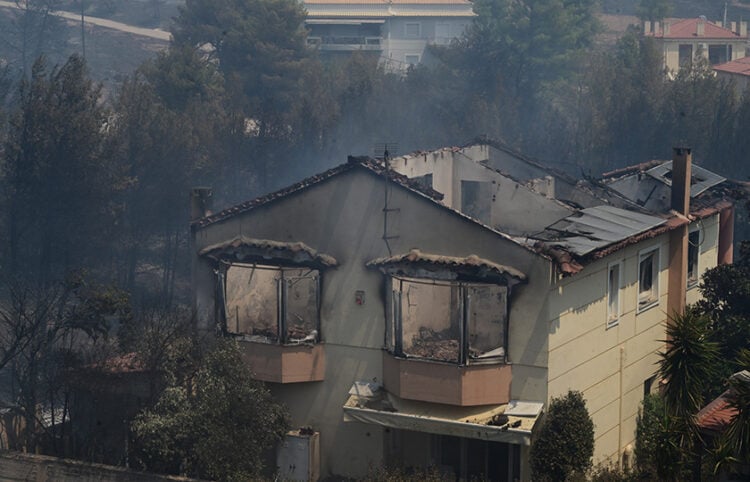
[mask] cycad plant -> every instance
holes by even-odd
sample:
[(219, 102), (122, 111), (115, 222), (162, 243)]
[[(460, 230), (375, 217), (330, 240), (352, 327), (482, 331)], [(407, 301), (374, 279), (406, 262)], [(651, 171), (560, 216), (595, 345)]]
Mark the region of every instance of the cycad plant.
[(659, 376), (666, 381), (662, 392), (667, 414), (672, 420), (672, 426), (682, 453), (685, 457), (682, 462), (687, 463), (691, 462), (691, 456), (697, 456), (700, 438), (695, 422), (695, 416), (704, 404), (704, 394), (714, 375), (714, 371), (717, 363), (718, 345), (708, 339), (709, 327), (707, 318), (690, 310), (683, 315), (676, 314), (670, 317), (667, 330), (666, 350), (660, 354)]

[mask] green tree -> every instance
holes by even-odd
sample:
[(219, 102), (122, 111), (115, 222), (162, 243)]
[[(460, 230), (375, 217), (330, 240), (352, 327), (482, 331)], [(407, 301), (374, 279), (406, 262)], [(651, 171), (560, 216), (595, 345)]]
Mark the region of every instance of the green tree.
[[(271, 395), (261, 383), (254, 380), (242, 361), (236, 344), (230, 341), (221, 341), (204, 356), (195, 358), (195, 346), (189, 342), (178, 351), (179, 369), (182, 373), (173, 372), (166, 377), (170, 383), (154, 407), (145, 411), (137, 417), (132, 426), (140, 458), (146, 469), (219, 480), (240, 481), (258, 478), (263, 467), (263, 452), (279, 441), (288, 428), (287, 416), (284, 409), (271, 399)], [(194, 370), (186, 370), (186, 365)]]
[(171, 49), (145, 65), (124, 83), (115, 102), (116, 117), (112, 125), (109, 148), (116, 162), (120, 182), (117, 187), (117, 210), (118, 242), (112, 246), (119, 281), (131, 291), (135, 290), (135, 275), (138, 267), (145, 263), (161, 267), (161, 287), (155, 297), (169, 305), (173, 297), (176, 272), (188, 270), (180, 261), (188, 258), (185, 249), (187, 244), (184, 224), (187, 217), (185, 194), (191, 186), (210, 183), (218, 177), (211, 174), (213, 168), (222, 163), (228, 121), (223, 110), (223, 80), (213, 65), (201, 58), (193, 48)]
[(663, 399), (660, 395), (650, 394), (645, 397), (637, 419), (636, 432), (635, 460), (637, 471), (647, 477), (667, 481), (678, 480), (681, 468), (681, 452), (675, 419), (668, 413)]
[(640, 0), (640, 1), (636, 9), (636, 13), (639, 19), (645, 21), (662, 21), (672, 13), (673, 9), (672, 1), (668, 0)]
[(718, 396), (724, 389), (724, 381), (739, 369), (746, 369), (747, 366), (738, 365), (735, 360), (742, 359), (743, 350), (750, 350), (750, 243), (744, 241), (740, 247), (740, 253), (734, 264), (723, 265), (707, 270), (704, 274), (699, 288), (703, 297), (697, 304), (696, 310), (710, 320), (708, 336), (710, 341), (718, 345), (718, 358), (715, 363), (716, 375), (707, 393), (710, 398)]
[(108, 114), (100, 101), (100, 89), (88, 76), (84, 60), (73, 55), (63, 66), (49, 70), (43, 57), (34, 64), (30, 80), (20, 83), (18, 106), (11, 113), (10, 131), (5, 146), (2, 174), (4, 201), (7, 207), (8, 241), (6, 252), (10, 274), (16, 276), (33, 276), (46, 283), (66, 272), (84, 265), (95, 265), (100, 259), (110, 228), (109, 196), (114, 180), (111, 165), (103, 150)]
[(709, 338), (709, 320), (691, 310), (685, 314), (672, 316), (667, 324), (666, 332), (667, 336), (665, 351), (660, 353), (659, 376), (667, 382), (663, 389), (664, 400), (668, 412), (689, 427), (692, 423), (693, 416), (702, 408), (707, 387), (715, 374), (714, 366), (717, 361), (718, 345)]
[(589, 415), (583, 395), (579, 392), (571, 391), (566, 395), (561, 397), (553, 398), (550, 403), (538, 436), (531, 448), (530, 461), (533, 479), (540, 481), (565, 481), (574, 476), (582, 476), (591, 467), (594, 447), (594, 425)]

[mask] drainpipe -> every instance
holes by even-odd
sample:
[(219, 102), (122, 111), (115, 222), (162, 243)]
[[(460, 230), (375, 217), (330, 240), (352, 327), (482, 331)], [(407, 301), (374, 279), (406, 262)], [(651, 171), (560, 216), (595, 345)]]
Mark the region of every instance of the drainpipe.
[[(687, 222), (669, 232), (668, 298), (667, 303), (667, 312), (669, 316), (681, 315), (685, 313), (686, 303), (688, 236), (689, 223)], [(691, 148), (675, 147), (673, 151), (671, 198), (671, 208), (677, 216), (687, 218), (689, 214), (691, 167), (692, 159)]]

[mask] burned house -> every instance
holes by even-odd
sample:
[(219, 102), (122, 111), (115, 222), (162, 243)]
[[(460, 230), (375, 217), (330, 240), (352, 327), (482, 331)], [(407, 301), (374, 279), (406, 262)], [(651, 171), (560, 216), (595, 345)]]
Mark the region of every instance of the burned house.
[[(290, 411), (294, 425), (313, 428), (316, 444), (305, 464), (315, 465), (314, 474), (357, 477), (384, 463), (415, 467), (432, 466), (464, 478), (478, 476), (498, 480), (528, 480), (528, 451), (546, 401), (571, 389), (583, 391), (596, 426), (596, 459), (622, 461), (631, 452), (639, 403), (652, 386), (657, 351), (663, 347), (665, 313), (680, 310), (699, 295), (694, 285), (700, 273), (720, 262), (731, 261), (733, 209), (727, 181), (698, 167), (691, 178), (689, 150), (679, 150), (673, 163), (657, 162), (611, 173), (597, 182), (577, 180), (497, 144), (486, 143), (381, 160), (358, 158), (281, 190), (213, 214), (202, 212), (203, 191), (194, 192), (193, 253), (195, 303), (201, 328), (236, 338), (252, 371)], [(286, 478), (308, 478), (293, 469), (298, 463), (278, 468)]]

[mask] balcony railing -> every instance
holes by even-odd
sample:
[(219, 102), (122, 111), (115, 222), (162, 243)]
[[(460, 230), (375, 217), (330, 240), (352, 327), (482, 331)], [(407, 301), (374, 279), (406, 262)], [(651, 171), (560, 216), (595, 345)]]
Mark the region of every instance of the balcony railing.
[(372, 36), (312, 36), (307, 39), (308, 45), (324, 50), (334, 51), (339, 50), (364, 50), (377, 51), (382, 50), (382, 37)]

